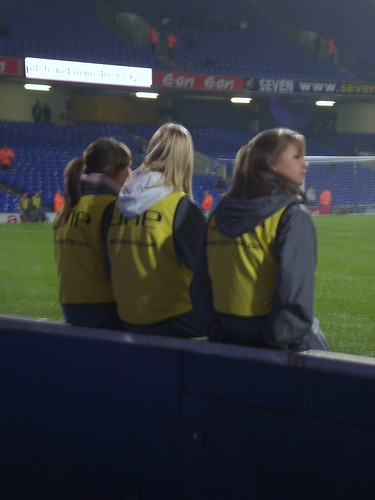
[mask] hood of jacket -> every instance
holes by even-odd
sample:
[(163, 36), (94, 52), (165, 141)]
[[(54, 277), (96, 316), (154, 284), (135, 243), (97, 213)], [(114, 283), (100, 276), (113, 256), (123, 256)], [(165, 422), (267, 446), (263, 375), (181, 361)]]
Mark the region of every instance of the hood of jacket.
[(282, 208), (294, 202), (301, 202), (296, 194), (286, 193), (280, 186), (275, 175), (267, 172), (264, 176), (272, 187), (272, 194), (269, 196), (250, 199), (237, 199), (233, 198), (227, 199), (222, 199), (219, 203), (215, 212), (217, 229), (226, 236), (235, 237), (251, 231), (273, 214)]
[(132, 174), (128, 181), (124, 185), (119, 193), (118, 204), (121, 213), (128, 218), (132, 218), (137, 216), (146, 210), (155, 203), (173, 191), (171, 186), (160, 185), (163, 178), (163, 175), (159, 172), (136, 169)]
[(82, 174), (81, 179), (81, 195), (94, 194), (112, 194), (116, 195), (120, 192), (121, 186), (116, 180), (110, 177), (103, 173), (98, 173), (94, 172), (89, 174)]

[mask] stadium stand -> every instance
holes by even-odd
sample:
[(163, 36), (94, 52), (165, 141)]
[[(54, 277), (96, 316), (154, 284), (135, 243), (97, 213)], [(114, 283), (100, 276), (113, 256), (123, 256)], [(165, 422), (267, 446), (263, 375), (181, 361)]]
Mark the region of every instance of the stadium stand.
[[(29, 0), (26, 4), (21, 0), (14, 0), (7, 8), (2, 17), (9, 27), (11, 36), (2, 38), (2, 55), (14, 57), (40, 57), (112, 64), (122, 64), (151, 67), (160, 70), (176, 67), (192, 72), (213, 71), (218, 74), (244, 75), (343, 81), (348, 80), (348, 73), (327, 61), (319, 61), (300, 46), (291, 34), (287, 35), (280, 25), (280, 19), (263, 12), (252, 2), (235, 1), (231, 3), (231, 13), (232, 25), (228, 23), (227, 7), (225, 2), (212, 0), (205, 2), (206, 14), (191, 18), (187, 26), (178, 21), (186, 10), (194, 12), (189, 2), (145, 2), (125, 2), (114, 0), (95, 2), (88, 0), (58, 0), (52, 4), (41, 0)], [(162, 7), (168, 9), (170, 20), (180, 42), (173, 62), (152, 52), (147, 43), (142, 44), (136, 39), (132, 40), (121, 35), (116, 25), (116, 15), (120, 12), (130, 12), (138, 15), (149, 24), (160, 25), (162, 20), (160, 13)], [(237, 19), (245, 19), (247, 24), (246, 30), (232, 24)], [(210, 68), (205, 66), (204, 61), (208, 56), (215, 58), (215, 64)], [(194, 50), (187, 48), (187, 43), (193, 39), (197, 42)], [(212, 24), (213, 15), (218, 23)], [(84, 16), (77, 15), (78, 12), (85, 12)], [(296, 18), (296, 28), (301, 25)], [(162, 34), (165, 39), (166, 27)]]
[(374, 2), (370, 0), (360, 0), (354, 9), (351, 0), (333, 0), (329, 2), (322, 0), (317, 0), (313, 2), (297, 2), (290, 0), (279, 2), (272, 0), (262, 0), (263, 6), (267, 6), (269, 11), (281, 19), (295, 30), (317, 33), (326, 39), (333, 37), (338, 53), (338, 59), (360, 80), (373, 82), (375, 74), (375, 57), (372, 48), (375, 41), (375, 35), (373, 27)]
[(2, 39), (2, 55), (13, 57), (38, 57), (110, 64), (126, 64), (130, 66), (146, 66), (158, 69), (164, 69), (169, 68), (146, 47), (137, 47), (127, 42), (115, 29), (111, 23), (104, 20), (103, 16), (98, 13), (95, 2), (88, 0), (58, 0), (52, 3), (41, 0), (31, 0), (25, 3), (21, 0), (16, 0), (8, 5), (6, 10), (2, 13), (2, 17), (9, 27), (11, 36)]
[[(63, 189), (63, 171), (67, 163), (73, 158), (82, 155), (82, 145), (90, 143), (100, 137), (108, 136), (117, 138), (128, 144), (132, 151), (138, 151), (140, 142), (127, 130), (125, 125), (102, 123), (78, 123), (71, 127), (63, 127), (53, 124), (23, 122), (1, 121), (0, 126), (1, 135), (17, 150), (17, 167), (9, 172), (0, 172), (0, 182), (19, 193), (26, 191), (29, 195), (36, 191), (40, 191), (44, 202), (48, 206), (52, 205), (53, 197), (57, 189)], [(14, 205), (8, 201), (3, 211), (0, 205), (0, 211), (9, 212)]]
[[(36, 191), (40, 191), (45, 207), (51, 207), (56, 189), (63, 189), (63, 171), (69, 160), (82, 154), (82, 144), (87, 144), (99, 137), (112, 136), (127, 143), (135, 155), (134, 166), (140, 165), (142, 154), (137, 154), (141, 149), (144, 140), (148, 139), (157, 127), (148, 125), (136, 124), (127, 125), (97, 122), (80, 122), (68, 127), (64, 127), (53, 124), (5, 121), (0, 121), (0, 134), (6, 143), (12, 144), (17, 154), (17, 167), (8, 172), (0, 171), (0, 184), (5, 191), (0, 191), (0, 212), (10, 213), (17, 211), (18, 196), (25, 191), (30, 195)], [(255, 134), (239, 129), (206, 129), (190, 127), (196, 151), (227, 164), (226, 186), (218, 187), (216, 175), (195, 175), (193, 181), (193, 190), (196, 201), (200, 204), (204, 190), (209, 189), (213, 194), (216, 205), (225, 189), (229, 184), (235, 156), (239, 147), (250, 139)], [(335, 200), (339, 205), (375, 204), (375, 197), (372, 188), (374, 184), (370, 177), (375, 176), (375, 172), (367, 166), (359, 166), (353, 174), (353, 165), (335, 166), (324, 165), (318, 169), (311, 169), (307, 176), (307, 183), (315, 186), (317, 190), (322, 190), (327, 182), (330, 186)], [(307, 156), (327, 155), (341, 151), (344, 144), (347, 149), (353, 148), (358, 139), (357, 134), (338, 134), (331, 143), (338, 149), (332, 150), (320, 142), (309, 139), (307, 143)], [(361, 146), (375, 150), (374, 136), (361, 134)]]
[[(208, 0), (201, 6), (186, 1), (178, 2), (170, 1), (150, 3), (144, 0), (131, 3), (131, 11), (138, 14), (154, 25), (160, 25), (162, 21), (161, 8), (168, 10), (168, 17), (175, 33), (178, 34), (179, 44), (174, 60), (183, 70), (195, 72), (213, 72), (219, 74), (284, 77), (289, 78), (323, 79), (344, 81), (348, 79), (347, 73), (338, 69), (327, 61), (319, 61), (301, 48), (291, 36), (287, 36), (278, 22), (251, 2), (235, 1), (231, 2), (231, 11), (229, 17), (227, 3), (222, 0)], [(118, 11), (127, 11), (130, 5), (124, 0), (107, 0)], [(204, 64), (208, 56), (215, 61), (213, 65)], [(190, 40), (196, 41), (194, 49), (187, 48)], [(245, 20), (246, 26), (242, 30), (240, 20)], [(180, 21), (185, 14), (185, 22)]]
[[(153, 67), (157, 70), (179, 69), (196, 72), (213, 72), (233, 75), (272, 76), (278, 78), (303, 78), (317, 80), (346, 81), (350, 76), (345, 70), (348, 64), (335, 65), (327, 59), (320, 60), (300, 45), (297, 35), (299, 31), (316, 32), (325, 37), (333, 36), (339, 51), (340, 59), (358, 63), (351, 66), (350, 78), (366, 75), (359, 70), (365, 65), (366, 72), (371, 66), (373, 57), (363, 43), (374, 37), (369, 14), (374, 5), (368, 0), (361, 0), (361, 9), (349, 9), (353, 16), (346, 16), (346, 11), (334, 2), (328, 5), (322, 0), (318, 0), (319, 10), (314, 5), (296, 4), (292, 0), (260, 2), (233, 0), (229, 17), (225, 0), (206, 0), (202, 5), (184, 0), (177, 2), (170, 0), (151, 2), (144, 0), (56, 0), (53, 4), (42, 0), (13, 0), (1, 16), (9, 28), (10, 36), (2, 37), (1, 55), (21, 58), (29, 56)], [(16, 208), (18, 192), (40, 190), (45, 204), (51, 205), (54, 192), (63, 186), (62, 172), (67, 160), (81, 152), (82, 145), (101, 135), (113, 135), (128, 143), (134, 152), (141, 151), (142, 142), (152, 135), (153, 126), (138, 124), (129, 125), (84, 123), (76, 123), (69, 128), (52, 125), (5, 121), (0, 123), (2, 138), (17, 149), (17, 168), (8, 173), (0, 171), (0, 182), (5, 193), (0, 198), (0, 211), (12, 211)], [(179, 46), (174, 61), (168, 60), (165, 54), (152, 52), (146, 42), (139, 43), (128, 34), (120, 33), (116, 21), (118, 13), (127, 12), (159, 27), (163, 38), (169, 27), (163, 27), (163, 18), (167, 17), (179, 39)], [(191, 130), (196, 150), (205, 155), (225, 161), (233, 159), (239, 145), (249, 140), (251, 132), (244, 130), (192, 127)], [(308, 134), (308, 155), (350, 154), (358, 148), (358, 138), (353, 134), (338, 134), (330, 139), (330, 144), (311, 138)], [(205, 187), (210, 187), (217, 203), (222, 191), (216, 189), (213, 177), (194, 179), (195, 195), (198, 201)], [(375, 151), (374, 135), (361, 136), (361, 150)], [(203, 61), (209, 54), (216, 62), (209, 68), (204, 66)], [(190, 40), (197, 41), (194, 50), (186, 47)], [(344, 13), (337, 23), (337, 12)], [(231, 160), (228, 165), (229, 172), (234, 164)], [(351, 203), (355, 196), (351, 195), (347, 197)], [(136, 163), (141, 159), (141, 154), (137, 154)], [(345, 194), (350, 191), (350, 186), (344, 189)]]

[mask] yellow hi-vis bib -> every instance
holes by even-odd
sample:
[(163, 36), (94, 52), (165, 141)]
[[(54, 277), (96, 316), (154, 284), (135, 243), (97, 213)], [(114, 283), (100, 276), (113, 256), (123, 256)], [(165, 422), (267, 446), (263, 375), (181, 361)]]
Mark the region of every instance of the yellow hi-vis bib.
[(214, 308), (219, 313), (248, 317), (265, 315), (270, 311), (272, 298), (275, 291), (277, 271), (277, 265), (272, 248), (275, 239), (279, 221), (286, 207), (283, 208), (265, 220), (263, 224), (256, 227), (253, 231), (237, 237), (226, 237), (216, 229), (215, 216), (213, 216), (209, 224), (207, 238), (207, 253), (209, 274), (212, 284)]
[(61, 212), (57, 214), (54, 226), (54, 237), (55, 255), (57, 264), (59, 288), (59, 299), (62, 304), (108, 303), (114, 301), (113, 293), (107, 268), (105, 251), (101, 239), (101, 229), (103, 212), (110, 203), (116, 200), (117, 196), (110, 194), (81, 195), (80, 200), (71, 213), (66, 224), (61, 224)]
[(116, 206), (107, 237), (108, 254), (110, 258), (112, 283), (119, 314), (122, 320), (130, 323), (144, 325), (156, 323), (186, 312), (192, 309), (188, 288), (191, 282), (192, 274), (176, 253), (173, 238), (173, 223), (176, 210), (179, 202), (185, 195), (179, 191), (166, 196), (154, 204), (137, 217), (129, 219), (123, 217)]

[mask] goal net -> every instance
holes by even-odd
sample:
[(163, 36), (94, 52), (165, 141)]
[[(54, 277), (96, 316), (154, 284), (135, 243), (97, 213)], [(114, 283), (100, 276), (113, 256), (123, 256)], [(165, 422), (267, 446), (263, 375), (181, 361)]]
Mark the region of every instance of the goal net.
[[(308, 204), (312, 212), (317, 214), (340, 213), (375, 213), (375, 156), (305, 156), (310, 165), (306, 175), (304, 188), (307, 196)], [(324, 191), (330, 192), (326, 197)]]

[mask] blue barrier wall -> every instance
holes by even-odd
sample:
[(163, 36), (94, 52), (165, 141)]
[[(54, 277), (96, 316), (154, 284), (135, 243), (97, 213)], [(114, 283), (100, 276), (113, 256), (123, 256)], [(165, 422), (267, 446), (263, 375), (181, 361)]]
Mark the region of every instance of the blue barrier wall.
[(1, 316), (0, 324), (0, 497), (6, 499), (57, 499), (188, 500), (353, 499), (373, 499), (375, 487), (375, 359), (314, 351), (297, 354), (219, 344), (72, 327), (55, 322)]

